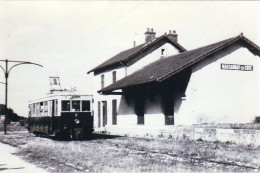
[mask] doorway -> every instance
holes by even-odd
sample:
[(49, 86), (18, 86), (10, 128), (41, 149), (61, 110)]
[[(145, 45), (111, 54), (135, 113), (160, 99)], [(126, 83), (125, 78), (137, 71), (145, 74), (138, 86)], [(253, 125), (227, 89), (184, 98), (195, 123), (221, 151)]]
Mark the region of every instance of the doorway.
[(106, 124), (107, 126), (107, 101), (102, 101), (102, 108), (103, 122), (103, 126), (104, 128)]

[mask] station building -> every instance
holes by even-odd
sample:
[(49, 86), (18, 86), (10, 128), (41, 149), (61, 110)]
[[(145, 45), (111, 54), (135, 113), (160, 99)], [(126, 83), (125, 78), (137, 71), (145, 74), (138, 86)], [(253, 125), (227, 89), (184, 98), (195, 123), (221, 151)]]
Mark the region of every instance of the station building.
[(189, 51), (184, 50), (167, 57), (162, 57), (158, 55), (158, 60), (151, 63), (113, 83), (108, 86), (101, 89), (97, 92), (104, 95), (103, 98), (117, 96), (118, 107), (113, 111), (117, 112), (116, 123), (111, 123), (106, 126), (108, 130), (116, 127), (119, 131), (125, 128), (132, 129), (140, 128), (171, 127), (181, 125), (231, 123), (252, 123), (260, 113), (260, 48), (241, 33), (240, 35)]

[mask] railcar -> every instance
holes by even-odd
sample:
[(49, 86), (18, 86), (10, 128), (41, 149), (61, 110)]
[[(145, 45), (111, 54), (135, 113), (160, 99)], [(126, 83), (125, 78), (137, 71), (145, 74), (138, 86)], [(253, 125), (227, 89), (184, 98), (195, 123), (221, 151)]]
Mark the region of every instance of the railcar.
[(28, 128), (29, 132), (35, 133), (37, 137), (39, 135), (54, 136), (60, 138), (69, 137), (73, 139), (84, 138), (89, 138), (93, 131), (93, 113), (92, 109), (93, 97), (90, 95), (86, 95), (78, 94), (74, 92), (70, 91), (59, 91), (50, 94), (46, 97), (29, 102), (29, 107)]

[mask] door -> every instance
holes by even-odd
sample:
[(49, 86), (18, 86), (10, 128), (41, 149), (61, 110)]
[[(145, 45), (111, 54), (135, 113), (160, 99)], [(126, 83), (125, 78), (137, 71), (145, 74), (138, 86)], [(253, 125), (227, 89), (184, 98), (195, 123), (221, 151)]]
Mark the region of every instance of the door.
[(117, 100), (112, 100), (112, 125), (116, 125), (117, 123)]
[(137, 95), (135, 98), (135, 112), (137, 116), (137, 124), (142, 125), (144, 125), (144, 96), (142, 95)]
[(100, 111), (101, 107), (101, 103), (99, 102), (98, 102), (98, 127), (101, 127), (101, 109)]
[(51, 131), (54, 132), (55, 121), (54, 123), (55, 119), (54, 120), (55, 112), (55, 100), (51, 100), (50, 104), (51, 102), (50, 107), (51, 105)]
[(104, 128), (106, 124), (107, 126), (107, 101), (102, 101), (102, 107), (103, 121), (103, 126)]
[(163, 109), (165, 117), (165, 125), (174, 125), (174, 96), (172, 92), (166, 92), (164, 93), (163, 93), (162, 97)]

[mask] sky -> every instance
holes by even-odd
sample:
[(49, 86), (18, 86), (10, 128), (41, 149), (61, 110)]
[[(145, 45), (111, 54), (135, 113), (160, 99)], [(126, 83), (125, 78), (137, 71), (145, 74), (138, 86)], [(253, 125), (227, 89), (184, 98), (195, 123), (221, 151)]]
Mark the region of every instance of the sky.
[[(0, 1), (0, 60), (6, 60), (28, 61), (43, 65), (43, 68), (32, 65), (23, 65), (13, 68), (10, 73), (8, 91), (8, 107), (10, 107), (17, 113), (22, 116), (28, 116), (28, 101), (41, 97), (48, 93), (50, 88), (49, 83), (49, 76), (59, 76), (61, 81), (62, 88), (68, 88), (75, 87), (83, 92), (87, 94), (93, 94), (94, 90), (93, 83), (93, 73), (87, 75), (87, 72), (109, 58), (123, 50), (133, 47), (133, 43), (135, 40), (137, 45), (143, 43), (145, 38), (143, 33), (149, 28), (153, 28), (157, 37), (171, 30), (176, 30), (178, 37), (178, 42), (184, 47), (189, 50), (239, 35), (242, 31), (245, 36), (258, 45), (260, 45), (260, 2), (254, 1), (215, 1), (211, 2), (203, 1), (110, 1), (21, 1)], [(0, 104), (4, 104), (5, 93), (5, 86), (0, 83)], [(0, 71), (0, 82), (5, 82), (4, 73)], [(0, 65), (5, 66), (5, 64), (0, 62)]]

